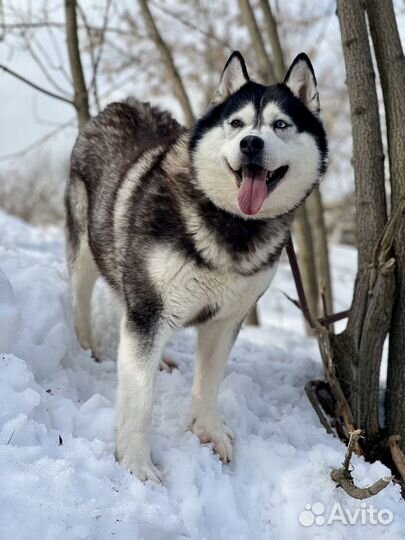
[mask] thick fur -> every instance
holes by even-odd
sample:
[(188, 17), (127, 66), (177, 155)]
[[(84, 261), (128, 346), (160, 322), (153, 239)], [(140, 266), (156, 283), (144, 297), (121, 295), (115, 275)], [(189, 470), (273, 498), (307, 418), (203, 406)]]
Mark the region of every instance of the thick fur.
[[(118, 355), (118, 417), (116, 457), (141, 479), (160, 480), (160, 472), (151, 461), (149, 437), (155, 372), (166, 344), (177, 328), (198, 325), (198, 352), (193, 394), (191, 429), (203, 442), (212, 442), (214, 449), (226, 463), (232, 456), (232, 433), (221, 420), (216, 405), (219, 386), (230, 351), (245, 317), (270, 284), (282, 249), (288, 237), (294, 212), (317, 183), (325, 168), (326, 138), (316, 110), (305, 104), (308, 94), (317, 90), (310, 62), (297, 56), (294, 81), (296, 97), (286, 84), (266, 87), (250, 81), (242, 57), (234, 52), (224, 71), (218, 91), (210, 108), (192, 130), (186, 130), (169, 115), (145, 103), (135, 101), (110, 105), (86, 126), (79, 136), (72, 153), (70, 177), (66, 191), (67, 254), (71, 277), (76, 332), (83, 347), (93, 348), (90, 315), (91, 292), (98, 273), (106, 279), (124, 307)], [(264, 138), (261, 162), (270, 170), (288, 164), (287, 175), (265, 202), (261, 211), (251, 218), (243, 214), (237, 204), (238, 187), (233, 170), (238, 170), (241, 158), (238, 152), (241, 138), (252, 133)], [(244, 128), (235, 134), (228, 123), (237, 115), (244, 117)], [(280, 117), (290, 124), (286, 132), (278, 133), (272, 126)]]

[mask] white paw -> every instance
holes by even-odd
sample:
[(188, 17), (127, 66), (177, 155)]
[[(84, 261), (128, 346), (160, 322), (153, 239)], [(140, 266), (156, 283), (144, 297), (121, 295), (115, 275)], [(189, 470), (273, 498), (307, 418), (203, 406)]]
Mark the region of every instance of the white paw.
[(166, 356), (164, 356), (160, 361), (159, 365), (159, 369), (162, 371), (171, 372), (173, 369), (177, 369), (178, 367), (176, 362), (170, 358)]
[(212, 421), (210, 422), (198, 416), (192, 423), (190, 429), (200, 440), (202, 444), (209, 443), (213, 443), (213, 451), (217, 454), (223, 463), (229, 463), (232, 459), (233, 452), (232, 451), (232, 442), (234, 441), (235, 437), (231, 429), (220, 420)]
[(158, 468), (153, 464), (149, 453), (139, 456), (134, 456), (127, 451), (121, 454), (117, 447), (115, 454), (117, 460), (122, 466), (126, 468), (141, 481), (145, 482), (149, 480), (159, 484), (162, 483), (162, 474)]

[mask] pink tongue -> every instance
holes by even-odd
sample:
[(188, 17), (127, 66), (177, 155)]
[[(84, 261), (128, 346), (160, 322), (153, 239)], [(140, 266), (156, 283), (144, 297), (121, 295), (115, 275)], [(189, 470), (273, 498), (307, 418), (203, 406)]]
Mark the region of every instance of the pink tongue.
[(266, 182), (267, 171), (265, 169), (251, 170), (250, 168), (244, 167), (242, 173), (242, 183), (239, 189), (238, 200), (239, 207), (242, 212), (247, 215), (254, 215), (259, 212), (268, 193)]

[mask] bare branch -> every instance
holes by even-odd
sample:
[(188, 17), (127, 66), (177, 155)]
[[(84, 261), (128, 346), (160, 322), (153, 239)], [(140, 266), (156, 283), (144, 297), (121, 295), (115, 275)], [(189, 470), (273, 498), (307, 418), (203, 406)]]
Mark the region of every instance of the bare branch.
[(279, 37), (277, 22), (272, 12), (269, 0), (260, 0), (260, 4), (264, 15), (264, 21), (271, 45), (275, 76), (278, 81), (282, 81), (286, 74), (286, 68), (284, 60), (284, 56)]
[(29, 52), (30, 52), (31, 56), (49, 83), (59, 92), (64, 95), (68, 96), (67, 92), (63, 88), (59, 86), (57, 82), (53, 79), (48, 70), (45, 66), (42, 60), (37, 53), (34, 48), (34, 43), (41, 52), (41, 53), (45, 58), (48, 64), (52, 66), (52, 62), (45, 48), (33, 37), (25, 35), (25, 45)]
[(345, 459), (341, 468), (332, 470), (331, 475), (332, 479), (351, 497), (362, 500), (374, 496), (387, 487), (394, 477), (392, 476), (380, 479), (372, 485), (365, 488), (360, 488), (354, 485), (353, 479), (349, 469), (351, 459), (353, 451), (361, 435), (361, 430), (356, 430), (350, 433), (350, 438)]
[(85, 27), (89, 42), (89, 49), (92, 68), (92, 77), (88, 89), (88, 93), (93, 92), (94, 99), (97, 110), (100, 111), (100, 106), (98, 92), (97, 73), (105, 41), (106, 30), (108, 22), (108, 18), (111, 5), (111, 0), (106, 0), (106, 4), (104, 14), (102, 28), (100, 34), (100, 41), (97, 55), (95, 55), (95, 47), (91, 28), (88, 22), (86, 14), (80, 3), (77, 4), (78, 11)]
[(239, 4), (242, 17), (249, 31), (252, 42), (252, 44), (256, 54), (261, 76), (266, 83), (270, 84), (274, 84), (276, 81), (274, 70), (266, 51), (264, 43), (252, 8), (249, 0), (239, 0)]
[(184, 113), (186, 125), (191, 126), (194, 122), (194, 116), (192, 110), (190, 101), (176, 66), (175, 66), (171, 51), (159, 32), (149, 8), (147, 0), (139, 0), (139, 5), (149, 33), (150, 37), (158, 49), (169, 78), (172, 84), (173, 90), (181, 105)]
[(68, 51), (70, 65), (74, 87), (74, 105), (77, 111), (80, 129), (89, 121), (90, 117), (88, 98), (88, 94), (84, 77), (80, 53), (78, 38), (76, 4), (76, 0), (65, 0), (66, 32), (66, 36)]
[(315, 392), (316, 385), (320, 381), (308, 381), (305, 386), (305, 392), (321, 423), (325, 429), (329, 434), (334, 434), (334, 433), (324, 413), (316, 395), (316, 390)]
[(31, 81), (2, 64), (0, 64), (0, 69), (1, 69), (10, 75), (14, 77), (35, 89), (40, 92), (51, 97), (72, 105), (74, 105), (73, 101), (63, 96), (57, 94), (42, 87)]
[(75, 121), (75, 118), (73, 118), (65, 123), (60, 125), (46, 134), (46, 135), (38, 139), (23, 149), (19, 151), (4, 155), (0, 156), (0, 161), (6, 161), (22, 157), (31, 151), (36, 149), (59, 133), (68, 127), (73, 125)]
[(163, 13), (169, 17), (179, 22), (184, 26), (193, 30), (208, 38), (212, 39), (218, 43), (221, 46), (230, 50), (233, 49), (232, 45), (228, 42), (221, 39), (216, 35), (212, 32), (208, 32), (202, 29), (200, 25), (194, 24), (188, 20), (181, 17), (178, 13), (174, 13), (164, 6), (153, 0), (149, 0), (149, 4), (150, 4)]

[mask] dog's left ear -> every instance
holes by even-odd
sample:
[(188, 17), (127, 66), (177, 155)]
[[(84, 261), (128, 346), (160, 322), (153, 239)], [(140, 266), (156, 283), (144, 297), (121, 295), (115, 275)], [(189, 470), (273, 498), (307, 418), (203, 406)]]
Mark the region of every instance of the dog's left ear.
[(236, 92), (245, 84), (250, 80), (247, 70), (245, 62), (242, 55), (238, 51), (234, 51), (231, 55), (226, 64), (222, 73), (219, 86), (212, 102), (214, 104), (220, 103)]
[(289, 87), (293, 94), (305, 104), (314, 114), (318, 115), (320, 111), (320, 105), (315, 74), (311, 63), (308, 57), (305, 53), (300, 53), (294, 60), (289, 69), (285, 78), (284, 83)]

